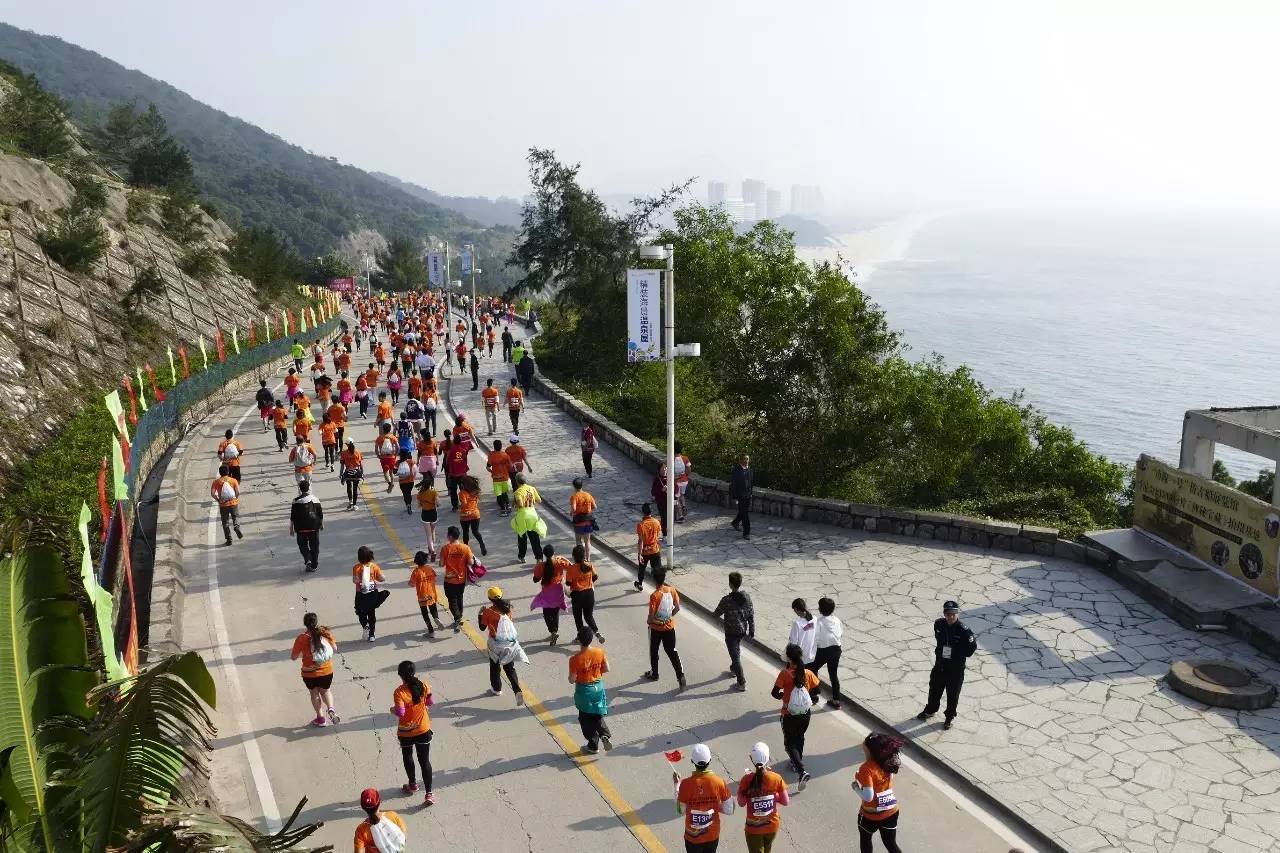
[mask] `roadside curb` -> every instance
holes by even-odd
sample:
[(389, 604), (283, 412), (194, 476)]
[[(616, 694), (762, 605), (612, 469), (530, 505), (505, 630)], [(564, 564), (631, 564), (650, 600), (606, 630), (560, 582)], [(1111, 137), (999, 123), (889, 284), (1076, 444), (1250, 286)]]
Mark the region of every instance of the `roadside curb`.
[[(1034, 840), (1038, 848), (1046, 853), (1076, 853), (1056, 838), (1033, 824), (1011, 807), (994, 797), (980, 781), (952, 763), (931, 747), (903, 731), (871, 708), (845, 694), (843, 698), (841, 711), (878, 730), (895, 734), (904, 740), (917, 759), (944, 782), (961, 791), (969, 798), (980, 803), (991, 812), (1006, 821), (1019, 832)], [(622, 565), (634, 568), (634, 560), (601, 538), (593, 537), (591, 546), (604, 552)], [(717, 624), (722, 621), (714, 614), (714, 606), (690, 597), (681, 590), (681, 601), (703, 617)], [(765, 657), (777, 661), (782, 666), (783, 654), (756, 638), (744, 638), (744, 644)], [(541, 504), (572, 530), (571, 515), (544, 495)], [(452, 399), (453, 379), (451, 375), (445, 397), (446, 406), (451, 418), (456, 418), (457, 412)], [(831, 695), (830, 684), (820, 677), (822, 691), (829, 699)], [(556, 405), (535, 382), (534, 387), (552, 406)], [(679, 577), (673, 570), (672, 577)]]

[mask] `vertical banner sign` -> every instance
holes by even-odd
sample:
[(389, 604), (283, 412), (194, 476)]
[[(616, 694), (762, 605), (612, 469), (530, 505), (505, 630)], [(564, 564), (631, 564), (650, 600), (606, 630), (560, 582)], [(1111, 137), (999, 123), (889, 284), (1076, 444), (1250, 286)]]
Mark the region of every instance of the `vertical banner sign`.
[(267, 315), (265, 313), (263, 319), (264, 319), (265, 337), (266, 342), (269, 342), (271, 339), (271, 330), (270, 321)]
[(627, 271), (628, 327), (627, 361), (633, 363), (659, 360), (661, 356), (658, 344), (655, 321), (659, 309), (660, 269), (633, 269)]
[(174, 352), (172, 346), (168, 346), (167, 351), (168, 359), (171, 372), (171, 387), (177, 386), (178, 382), (176, 364), (174, 358)]
[(473, 252), (469, 249), (464, 249), (461, 253), (460, 257), (461, 269), (461, 274), (464, 276), (470, 275), (472, 271), (473, 261)]
[[(78, 523), (78, 527), (82, 548), (82, 560), (81, 571), (83, 587), (94, 610), (97, 627), (102, 646), (104, 666), (109, 680), (117, 680), (127, 677), (128, 673), (117, 656), (115, 649), (114, 633), (111, 621), (113, 605), (111, 595), (99, 585), (93, 566), (90, 551), (88, 523), (92, 516), (89, 506), (82, 502)], [(104, 518), (103, 526), (105, 531), (107, 522)]]
[(238, 330), (234, 327), (231, 329), (233, 349), (236, 355), (240, 355), (240, 347), (238, 341)]
[(208, 357), (206, 343), (203, 335), (201, 334), (199, 338), (199, 343), (203, 361), (203, 370), (208, 370)]
[(428, 272), (429, 284), (437, 286), (444, 287), (445, 278), (444, 254), (440, 252), (432, 252), (428, 254)]
[(114, 390), (104, 397), (104, 403), (110, 414), (117, 431), (122, 439), (128, 440), (128, 431), (126, 418), (125, 414), (118, 390)]
[(135, 366), (135, 372), (137, 379), (137, 392), (139, 404), (144, 413), (149, 409), (145, 396), (144, 382), (141, 369)]
[(299, 333), (305, 335), (308, 329), (307, 322), (308, 313), (305, 308), (299, 312), (299, 325), (300, 323)]
[(214, 339), (218, 362), (226, 362), (226, 354), (225, 341), (223, 333), (219, 325), (216, 329)]

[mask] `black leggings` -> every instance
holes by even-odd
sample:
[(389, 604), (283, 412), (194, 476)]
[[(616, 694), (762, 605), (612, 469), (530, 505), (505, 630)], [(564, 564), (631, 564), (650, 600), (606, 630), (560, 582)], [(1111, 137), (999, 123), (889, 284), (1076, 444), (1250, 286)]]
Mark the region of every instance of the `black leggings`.
[(277, 443), (279, 449), (283, 449), (288, 443), (288, 430), (285, 428), (274, 428), (275, 436)]
[(412, 482), (407, 483), (401, 483), (399, 484), (403, 499), (407, 510), (411, 509), (413, 496), (412, 495), (413, 489), (415, 484)]
[(718, 847), (719, 839), (706, 842), (696, 843), (685, 839), (684, 842), (685, 853), (717, 853)]
[(337, 445), (323, 444), (324, 452), (324, 457), (326, 465), (332, 466), (337, 458)]
[(651, 667), (650, 671), (656, 675), (658, 671), (658, 657), (659, 645), (663, 648), (674, 670), (677, 679), (682, 679), (684, 675), (679, 654), (676, 648), (676, 635), (674, 628), (660, 631), (649, 629), (649, 652)]
[(582, 451), (582, 460), (585, 472), (591, 477), (593, 473), (592, 462), (594, 451)]
[(421, 767), (423, 787), (428, 794), (432, 791), (432, 769), (429, 757), (432, 732), (428, 731), (424, 734), (409, 738), (399, 737), (403, 763), (407, 776), (410, 785), (416, 784), (417, 780), (413, 758), (416, 750), (418, 763)]
[(354, 505), (358, 504), (360, 480), (356, 479), (348, 479), (345, 481), (347, 497), (350, 504)]
[(593, 632), (598, 633), (598, 628), (595, 621), (593, 613), (595, 601), (594, 588), (590, 588), (578, 591), (571, 591), (570, 596), (573, 616), (576, 628), (580, 631), (585, 623)]
[(466, 583), (458, 584), (453, 584), (446, 582), (444, 587), (450, 613), (453, 617), (455, 621), (460, 621), (463, 617), (463, 600), (466, 587)]
[(838, 673), (838, 667), (842, 649), (838, 645), (816, 649), (815, 660), (805, 666), (816, 675), (824, 664), (827, 669), (828, 677), (832, 691), (832, 700), (841, 701), (840, 684)]
[(482, 556), (487, 554), (487, 550), (480, 532), (479, 525), (479, 519), (461, 520), (462, 532), (462, 537), (464, 544), (469, 544), (471, 536), (474, 536), (480, 547)]
[(490, 658), (489, 665), (490, 683), (494, 691), (501, 690), (501, 685), (500, 672), (505, 672), (512, 689), (516, 693), (521, 693), (521, 688), (514, 662), (506, 664), (501, 666)]
[(796, 772), (800, 773), (804, 772), (803, 755), (805, 740), (805, 734), (810, 722), (810, 713), (801, 714), (783, 714), (781, 720), (784, 742), (784, 748), (789, 759), (795, 766)]
[(519, 535), (518, 540), (518, 558), (523, 561), (526, 554), (527, 547), (531, 546), (536, 561), (542, 553), (542, 545), (540, 536), (536, 530), (530, 530), (528, 533)]
[(651, 567), (655, 572), (661, 568), (661, 551), (653, 554), (642, 556), (639, 562), (638, 567), (637, 581), (642, 584), (644, 583), (646, 567)]
[(857, 822), (859, 831), (860, 853), (872, 853), (873, 848), (872, 841), (874, 835), (878, 830), (888, 853), (901, 853), (901, 849), (896, 841), (896, 835), (899, 813), (895, 812), (892, 816), (883, 820), (869, 820), (860, 814)]
[(429, 633), (434, 633), (435, 628), (431, 619), (438, 619), (438, 612), (437, 605), (433, 603), (429, 605), (420, 605), (420, 609), (423, 620), (427, 627)]
[(549, 633), (554, 634), (558, 634), (560, 608), (555, 607), (553, 608), (542, 608), (542, 614)]

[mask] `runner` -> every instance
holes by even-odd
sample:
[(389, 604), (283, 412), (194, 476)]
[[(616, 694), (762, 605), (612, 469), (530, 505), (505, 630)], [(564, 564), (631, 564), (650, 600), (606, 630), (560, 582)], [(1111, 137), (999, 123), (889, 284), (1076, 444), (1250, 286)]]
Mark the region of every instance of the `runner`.
[(304, 561), (304, 571), (309, 573), (317, 571), (319, 554), (319, 533), (323, 528), (323, 506), (317, 497), (311, 493), (310, 481), (304, 480), (299, 482), (299, 495), (291, 502), (290, 513), (290, 533), (295, 536), (299, 549)]
[(396, 473), (406, 510), (406, 514), (412, 514), (413, 490), (417, 478), (418, 470), (413, 460), (412, 452), (407, 450), (400, 450), (396, 469)]
[(425, 432), (426, 418), (425, 408), (420, 398), (421, 394), (421, 387), (416, 395), (411, 391), (402, 415), (408, 422), (413, 435)]
[(292, 408), (295, 399), (300, 392), (300, 377), (298, 372), (301, 368), (296, 369), (290, 367), (284, 381), (286, 389), (286, 397), (291, 408)]
[(792, 624), (787, 643), (798, 645), (802, 650), (804, 664), (809, 665), (814, 661), (816, 653), (817, 625), (812, 615), (808, 610), (804, 599), (796, 598), (792, 603), (792, 610), (796, 617)]
[(832, 698), (826, 703), (828, 707), (838, 710), (841, 706), (840, 683), (838, 669), (842, 649), (841, 644), (843, 629), (840, 619), (834, 615), (835, 603), (830, 597), (822, 597), (818, 604), (820, 615), (816, 621), (815, 640), (816, 650), (815, 659), (807, 666), (816, 674), (822, 666), (826, 666), (832, 694)]
[(509, 325), (505, 325), (501, 336), (502, 350), (502, 359), (504, 363), (510, 363), (512, 359), (512, 353), (514, 341)]
[(375, 417), (375, 428), (380, 430), (383, 425), (393, 423), (394, 416), (394, 412), (392, 404), (388, 397), (387, 392), (379, 392), (378, 397), (378, 402)]
[(438, 465), (439, 448), (428, 432), (424, 429), (419, 432), (419, 437), (415, 449), (417, 453), (417, 462), (420, 473), (433, 487)]
[(597, 528), (595, 513), (597, 506), (594, 497), (584, 490), (584, 485), (581, 478), (575, 478), (572, 482), (574, 490), (570, 497), (570, 511), (576, 544), (582, 547), (587, 560), (590, 560), (591, 548), (591, 537)]
[(526, 469), (533, 474), (532, 466), (528, 459), (527, 450), (522, 444), (518, 434), (510, 434), (506, 453), (511, 463), (511, 471), (517, 474), (523, 474)]
[(354, 608), (363, 631), (363, 639), (370, 641), (375, 640), (376, 628), (376, 610), (390, 594), (388, 590), (379, 590), (378, 583), (385, 580), (380, 567), (375, 563), (372, 550), (367, 546), (360, 546), (357, 555), (358, 560), (352, 569), (352, 579), (356, 588)]
[(240, 493), (239, 482), (229, 475), (229, 467), (225, 465), (219, 465), (219, 476), (212, 481), (210, 489), (211, 495), (218, 503), (220, 520), (225, 540), (224, 545), (228, 546), (232, 544), (231, 531), (233, 527), (237, 538), (244, 538), (238, 520), (238, 501)]
[(562, 557), (555, 557), (553, 545), (548, 544), (543, 547), (542, 559), (535, 564), (533, 575), (533, 582), (541, 584), (541, 589), (531, 603), (531, 608), (540, 608), (549, 633), (548, 643), (553, 646), (557, 644), (560, 612), (566, 609), (564, 586), (566, 572), (570, 565), (569, 561)]
[(429, 435), (433, 437), (437, 428), (438, 403), (435, 385), (435, 380), (431, 379), (429, 383), (424, 383), (424, 399), (423, 401), (426, 425)]
[(420, 400), (423, 392), (423, 380), (417, 368), (405, 368), (408, 375), (406, 386), (408, 395), (410, 399), (416, 399)]
[(267, 380), (263, 379), (260, 382), (260, 386), (255, 396), (255, 401), (257, 405), (264, 433), (269, 431), (274, 400), (274, 396), (272, 392), (268, 387)]
[(862, 742), (865, 760), (856, 773), (852, 786), (862, 802), (858, 819), (860, 853), (872, 853), (874, 836), (878, 831), (888, 853), (902, 853), (896, 839), (899, 813), (899, 806), (892, 785), (892, 775), (900, 771), (900, 750), (905, 742), (897, 737), (873, 732)]
[(289, 461), (293, 465), (295, 480), (299, 483), (311, 483), (311, 477), (317, 457), (314, 447), (301, 435), (295, 437), (295, 446), (290, 450)]
[(570, 589), (570, 598), (576, 629), (580, 633), (585, 624), (594, 634), (596, 640), (601, 643), (605, 642), (603, 635), (599, 631), (593, 615), (595, 599), (594, 594), (594, 582), (599, 579), (593, 565), (585, 559), (585, 554), (581, 546), (575, 546), (572, 552), (572, 562), (566, 573), (566, 579)]
[(370, 403), (370, 392), (368, 382), (364, 373), (357, 376), (355, 387), (355, 398), (358, 404), (360, 419), (366, 419)]
[(749, 772), (740, 779), (737, 791), (737, 804), (746, 809), (745, 833), (748, 853), (769, 853), (782, 824), (778, 808), (790, 804), (788, 789), (783, 778), (769, 767), (770, 751), (768, 745), (758, 741), (749, 753), (749, 759), (754, 767), (754, 771)]
[(360, 484), (364, 476), (363, 461), (362, 454), (356, 449), (354, 441), (348, 440), (346, 444), (346, 449), (341, 452), (339, 457), (340, 473), (340, 479), (346, 489), (348, 503), (347, 511), (356, 510), (358, 503)]
[(305, 349), (295, 337), (290, 348), (290, 354), (297, 372), (302, 371), (302, 363), (306, 353)]
[(496, 334), (492, 325), (487, 325), (486, 328), (487, 356), (491, 358), (492, 357), (496, 336)]
[(464, 475), (458, 479), (459, 517), (462, 528), (462, 535), (464, 544), (469, 544), (471, 535), (475, 538), (479, 545), (482, 557), (487, 555), (487, 549), (480, 531), (480, 525), (481, 512), (479, 504), (481, 489), (478, 481), (474, 476)]
[(439, 618), (437, 606), (438, 597), (437, 588), (437, 573), (430, 563), (432, 559), (428, 551), (416, 551), (414, 559), (415, 566), (409, 579), (409, 585), (415, 589), (422, 617), (427, 629), (424, 636), (433, 638), (436, 628), (443, 630), (444, 626)]
[(338, 452), (338, 428), (333, 422), (331, 414), (327, 411), (322, 416), (322, 421), (319, 427), (319, 431), (324, 454), (324, 460), (328, 471), (333, 472)]
[(398, 447), (400, 451), (412, 454), (416, 451), (416, 444), (414, 440), (415, 431), (405, 412), (402, 412), (399, 420), (395, 422)]
[(662, 531), (660, 523), (652, 517), (651, 505), (647, 502), (642, 505), (642, 519), (636, 525), (637, 541), (637, 553), (638, 575), (633, 587), (638, 591), (642, 590), (646, 567), (651, 567), (655, 578), (662, 569), (661, 562), (661, 537)]
[(592, 425), (586, 424), (583, 428), (580, 437), (580, 446), (585, 473), (589, 479), (593, 478), (593, 458), (598, 448), (598, 442)]
[(687, 685), (679, 654), (676, 648), (675, 617), (681, 610), (679, 592), (665, 581), (665, 571), (659, 568), (654, 570), (653, 577), (656, 588), (649, 599), (648, 614), (650, 670), (642, 675), (645, 680), (658, 681), (658, 655), (659, 645), (663, 648), (674, 670), (680, 691), (684, 690)]
[(301, 677), (307, 689), (315, 716), (309, 724), (315, 727), (323, 727), (331, 723), (336, 725), (341, 721), (335, 709), (331, 688), (333, 677), (333, 658), (336, 652), (337, 644), (329, 628), (319, 625), (317, 614), (309, 612), (304, 614), (303, 623), (304, 631), (295, 638), (291, 652), (291, 660), (301, 659)]
[(493, 435), (497, 429), (497, 416), (500, 393), (494, 386), (492, 376), (486, 380), (486, 387), (481, 391), (488, 435)]
[(459, 411), (455, 419), (455, 423), (452, 432), (452, 437), (455, 444), (464, 447), (468, 452), (475, 446), (476, 441), (474, 428), (470, 424), (465, 413)]
[(502, 595), (501, 587), (493, 586), (487, 592), (488, 604), (479, 611), (477, 623), (482, 629), (487, 629), (488, 636), (486, 648), (489, 659), (490, 688), (493, 695), (502, 695), (501, 673), (505, 673), (515, 695), (517, 707), (524, 705), (524, 698), (516, 669), (516, 662), (528, 664), (528, 658), (519, 643), (514, 621), (511, 617), (512, 606)]
[(486, 464), (486, 468), (491, 474), (494, 493), (501, 517), (511, 514), (511, 493), (510, 474), (512, 463), (508, 454), (503, 451), (501, 441), (495, 439), (493, 443), (493, 450), (489, 453)]
[(414, 763), (414, 752), (422, 771), (422, 785), (425, 790), (424, 805), (430, 806), (435, 804), (432, 789), (432, 768), (430, 763), (431, 725), (428, 709), (434, 703), (429, 684), (417, 677), (415, 666), (412, 661), (404, 660), (398, 666), (397, 671), (402, 682), (393, 693), (393, 704), (390, 710), (398, 719), (397, 732), (402, 758), (408, 781), (402, 788), (403, 793), (410, 796), (419, 790)]
[(284, 402), (276, 399), (272, 415), (275, 437), (278, 447), (278, 452), (283, 452), (288, 444), (289, 430), (288, 432), (289, 415)]
[(745, 674), (741, 664), (741, 644), (744, 638), (753, 638), (755, 629), (753, 605), (749, 596), (740, 590), (743, 578), (740, 572), (732, 571), (728, 576), (730, 592), (721, 598), (713, 614), (723, 619), (724, 638), (730, 659), (730, 672), (737, 678), (731, 689), (741, 692), (745, 690), (746, 686)]
[(396, 469), (399, 455), (399, 448), (397, 440), (391, 433), (391, 423), (383, 423), (380, 428), (380, 433), (375, 441), (375, 453), (379, 461), (385, 484), (387, 493), (391, 493), (394, 488), (393, 475)]
[(391, 403), (397, 406), (403, 384), (403, 375), (399, 367), (398, 368), (394, 363), (387, 373), (387, 384), (391, 397)]
[(294, 423), (294, 431), (295, 439), (300, 438), (305, 442), (309, 442), (311, 427), (313, 422), (311, 417), (309, 408), (302, 408), (300, 407), (296, 409), (296, 415)]
[(524, 562), (527, 547), (531, 545), (535, 556), (541, 552), (541, 538), (547, 534), (547, 524), (539, 516), (536, 509), (536, 504), (541, 503), (541, 496), (533, 486), (525, 482), (521, 475), (517, 474), (511, 479), (515, 490), (512, 497), (515, 512), (510, 526), (517, 535), (518, 560)]
[(448, 542), (441, 548), (440, 561), (445, 568), (444, 583), (446, 597), (453, 620), (452, 627), (455, 633), (460, 632), (464, 616), (464, 598), (469, 571), (475, 564), (474, 554), (468, 545), (458, 541), (461, 535), (457, 526), (449, 526), (446, 532)]
[(603, 718), (609, 713), (603, 675), (609, 672), (607, 657), (603, 649), (591, 647), (594, 632), (589, 628), (583, 627), (578, 629), (577, 640), (581, 650), (569, 659), (569, 682), (574, 685), (574, 704), (577, 709), (580, 726), (586, 743), (584, 751), (593, 754), (598, 753), (601, 744), (606, 752), (612, 750), (611, 731)]
[(367, 788), (361, 793), (360, 802), (361, 807), (368, 817), (357, 826), (354, 837), (354, 853), (402, 853), (406, 850), (407, 828), (402, 818), (395, 811), (380, 811), (380, 795), (377, 789)]
[(784, 739), (784, 747), (789, 758), (792, 770), (798, 774), (798, 790), (803, 792), (810, 778), (803, 764), (804, 739), (811, 717), (811, 709), (820, 697), (820, 683), (818, 677), (805, 667), (801, 647), (793, 643), (787, 645), (785, 650), (788, 663), (778, 676), (771, 692), (773, 698), (782, 700), (781, 722)]
[(243, 445), (234, 436), (233, 430), (227, 429), (224, 434), (224, 439), (218, 444), (217, 455), (219, 459), (228, 469), (228, 474), (235, 479), (238, 483), (242, 482), (241, 467), (241, 458), (244, 452)]
[(705, 744), (696, 744), (690, 752), (695, 772), (682, 781), (673, 773), (678, 782), (675, 794), (677, 813), (684, 815), (684, 839), (686, 853), (716, 853), (719, 843), (721, 815), (730, 815), (734, 812), (735, 801), (724, 781), (708, 769), (711, 762), (711, 752)]
[(675, 492), (675, 522), (682, 523), (687, 519), (687, 512), (685, 504), (685, 496), (688, 486), (692, 469), (692, 464), (688, 456), (683, 453), (682, 444), (677, 441), (674, 445), (675, 458), (674, 463), (676, 494)]
[(518, 387), (518, 380), (513, 378), (510, 382), (510, 386), (507, 390), (505, 396), (512, 430), (515, 434), (519, 435), (519, 418), (524, 406), (524, 392)]

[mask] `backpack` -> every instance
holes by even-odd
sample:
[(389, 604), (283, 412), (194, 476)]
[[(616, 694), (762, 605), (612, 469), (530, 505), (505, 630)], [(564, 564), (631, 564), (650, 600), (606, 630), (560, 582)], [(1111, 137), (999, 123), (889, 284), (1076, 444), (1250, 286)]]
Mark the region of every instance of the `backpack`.
[(237, 495), (235, 490), (230, 481), (224, 480), (219, 490), (219, 501), (230, 501), (236, 499)]
[(234, 444), (227, 444), (222, 451), (222, 458), (225, 460), (234, 460), (239, 458), (240, 454), (238, 446)]
[(411, 472), (411, 464), (406, 460), (400, 462), (397, 471), (397, 476), (401, 478), (406, 478), (410, 476)]
[(317, 530), (320, 526), (320, 515), (321, 505), (318, 500), (310, 500), (303, 502), (296, 500), (291, 504), (291, 520), (297, 530)]
[(305, 445), (295, 447), (294, 459), (295, 467), (310, 467), (316, 460), (316, 455), (310, 448)]
[(658, 623), (666, 623), (670, 621), (673, 615), (674, 605), (673, 597), (670, 591), (664, 591), (655, 611), (654, 621)]
[(411, 398), (406, 405), (405, 411), (411, 421), (421, 419), (423, 415), (421, 402), (415, 398)]
[(319, 651), (312, 647), (312, 660), (314, 664), (322, 664), (331, 660), (333, 656), (334, 651), (328, 640), (322, 637)]
[(499, 617), (498, 625), (495, 630), (495, 635), (494, 639), (501, 643), (512, 644), (516, 642), (518, 638), (515, 626), (509, 615), (504, 614)]
[(428, 411), (433, 412), (437, 411), (437, 404), (434, 397), (428, 397), (426, 401), (426, 407)]
[(812, 698), (809, 692), (802, 686), (798, 685), (793, 687), (788, 698), (787, 709), (788, 713), (796, 715), (809, 713), (813, 706)]

